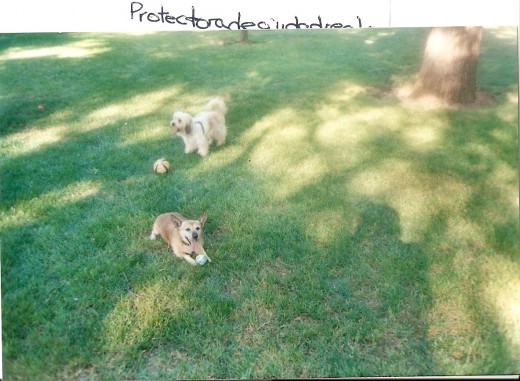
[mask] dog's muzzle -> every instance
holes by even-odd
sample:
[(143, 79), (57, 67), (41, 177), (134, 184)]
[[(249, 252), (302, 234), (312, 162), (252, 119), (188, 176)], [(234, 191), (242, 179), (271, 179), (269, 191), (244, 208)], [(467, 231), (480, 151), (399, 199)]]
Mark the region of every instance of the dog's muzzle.
[(180, 127), (176, 127), (175, 123), (171, 122), (173, 123), (171, 123), (172, 131), (174, 135), (179, 133), (181, 130), (181, 128)]

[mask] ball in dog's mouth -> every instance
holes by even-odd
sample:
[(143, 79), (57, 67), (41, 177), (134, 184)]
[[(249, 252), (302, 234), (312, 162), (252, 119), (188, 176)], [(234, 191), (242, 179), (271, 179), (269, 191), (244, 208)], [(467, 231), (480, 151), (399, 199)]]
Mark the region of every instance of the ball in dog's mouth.
[(197, 255), (196, 259), (196, 263), (200, 265), (202, 265), (206, 264), (207, 260), (207, 257), (205, 255), (201, 254), (199, 255)]

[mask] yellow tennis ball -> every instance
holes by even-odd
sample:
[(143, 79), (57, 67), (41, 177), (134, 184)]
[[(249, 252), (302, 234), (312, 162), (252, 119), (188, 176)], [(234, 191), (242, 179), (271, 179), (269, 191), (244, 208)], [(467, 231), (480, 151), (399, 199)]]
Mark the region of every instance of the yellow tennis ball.
[(167, 173), (169, 171), (170, 165), (168, 161), (163, 158), (156, 160), (153, 166), (154, 173), (155, 172), (161, 174)]

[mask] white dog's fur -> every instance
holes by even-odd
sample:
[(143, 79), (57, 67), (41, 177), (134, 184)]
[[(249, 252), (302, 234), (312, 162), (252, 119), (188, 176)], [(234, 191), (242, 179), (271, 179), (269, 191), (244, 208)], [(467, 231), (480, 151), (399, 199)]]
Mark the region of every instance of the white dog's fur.
[(206, 156), (210, 146), (214, 141), (219, 146), (225, 142), (227, 132), (227, 128), (225, 124), (225, 116), (227, 109), (225, 102), (221, 97), (215, 97), (208, 102), (203, 111), (193, 116), (185, 112), (178, 111), (173, 114), (171, 125), (173, 129), (173, 134), (182, 137), (185, 145), (185, 153), (189, 153), (196, 150), (199, 155)]

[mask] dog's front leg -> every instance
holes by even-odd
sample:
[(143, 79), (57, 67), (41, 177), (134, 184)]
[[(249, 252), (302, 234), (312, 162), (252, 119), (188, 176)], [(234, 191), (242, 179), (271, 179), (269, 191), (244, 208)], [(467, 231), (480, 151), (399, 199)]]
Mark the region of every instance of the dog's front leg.
[(192, 139), (188, 139), (188, 138), (183, 136), (183, 140), (185, 145), (185, 151), (184, 149), (185, 154), (188, 154), (192, 152), (197, 148), (195, 144), (192, 141)]
[(202, 142), (198, 149), (197, 153), (201, 156), (205, 157), (208, 153), (209, 149), (209, 146), (207, 142), (204, 142), (203, 144)]
[(209, 151), (209, 144), (207, 138), (204, 136), (198, 136), (195, 142), (196, 147), (198, 155), (203, 156), (203, 157), (207, 155)]
[(177, 258), (186, 260), (188, 262), (193, 265), (196, 265), (196, 261), (191, 257), (191, 255), (184, 253), (181, 248), (173, 246), (172, 248), (174, 254)]
[(189, 255), (187, 254), (183, 254), (183, 258), (192, 265), (196, 265), (197, 264), (195, 260)]
[(208, 256), (203, 247), (201, 247), (201, 252), (198, 254), (201, 254), (205, 256), (208, 260), (210, 262), (211, 262), (211, 258)]

